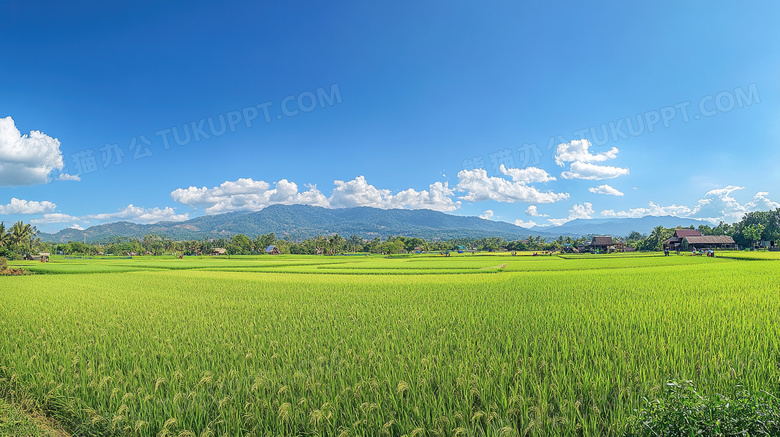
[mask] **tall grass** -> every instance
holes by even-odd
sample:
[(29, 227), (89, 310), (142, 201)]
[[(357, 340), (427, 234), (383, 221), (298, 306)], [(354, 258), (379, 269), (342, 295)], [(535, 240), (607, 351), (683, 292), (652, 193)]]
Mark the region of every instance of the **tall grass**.
[[(571, 259), (486, 256), (486, 263), (469, 265), (467, 257), (416, 259), (370, 259), (333, 274), (208, 271), (220, 260), (186, 270), (150, 269), (120, 273), (82, 273), (3, 278), (0, 288), (0, 398), (33, 404), (66, 424), (76, 435), (226, 435), (409, 435), (620, 435), (643, 400), (658, 395), (667, 380), (693, 380), (703, 395), (727, 394), (737, 383), (751, 391), (774, 389), (778, 379), (780, 297), (776, 282), (780, 266), (772, 261), (733, 261), (698, 257)], [(384, 269), (446, 270), (448, 260), (456, 271), (485, 272), (470, 274), (367, 275)], [(318, 269), (317, 264), (282, 268)], [(473, 270), (504, 264), (499, 270)]]

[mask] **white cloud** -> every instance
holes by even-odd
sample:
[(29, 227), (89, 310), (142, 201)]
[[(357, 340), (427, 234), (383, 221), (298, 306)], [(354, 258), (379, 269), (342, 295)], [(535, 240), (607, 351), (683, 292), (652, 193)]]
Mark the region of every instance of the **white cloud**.
[(55, 210), (57, 205), (49, 201), (30, 201), (12, 198), (10, 203), (6, 205), (0, 205), (0, 214), (11, 215), (15, 214), (20, 215), (36, 214), (47, 213)]
[(451, 197), (455, 193), (449, 187), (447, 182), (436, 182), (429, 186), (429, 190), (416, 191), (411, 188), (400, 192), (392, 198), (391, 204), (393, 208), (428, 209), (439, 211), (452, 211), (457, 209), (461, 206), (461, 201), (453, 201)]
[(600, 162), (616, 158), (618, 153), (618, 149), (614, 147), (610, 150), (601, 154), (592, 154), (589, 150), (591, 145), (590, 141), (586, 139), (574, 140), (568, 143), (558, 144), (555, 158), (556, 164), (563, 167), (568, 162), (581, 162), (585, 163), (596, 162)]
[(452, 201), (453, 191), (447, 183), (437, 182), (429, 186), (428, 190), (418, 191), (410, 188), (393, 195), (390, 190), (376, 188), (367, 182), (364, 176), (359, 176), (350, 181), (334, 180), (335, 187), (329, 199), (313, 185), (307, 185), (307, 191), (299, 192), (296, 184), (285, 179), (278, 181), (272, 188), (270, 183), (246, 178), (225, 182), (218, 187), (208, 188), (189, 187), (185, 189), (181, 188), (173, 191), (170, 196), (176, 201), (193, 207), (205, 207), (206, 213), (217, 213), (240, 210), (248, 210), (257, 211), (274, 204), (302, 204), (334, 208), (365, 206), (387, 209), (396, 208), (419, 209), (430, 209), (440, 211), (451, 211), (460, 207), (460, 202)]
[(48, 174), (55, 169), (61, 170), (64, 165), (61, 152), (59, 140), (48, 136), (39, 131), (33, 131), (24, 135), (18, 130), (12, 117), (0, 118), (0, 186), (12, 186), (42, 184), (48, 182)]
[(365, 206), (386, 209), (396, 208), (417, 209), (430, 209), (440, 211), (452, 211), (459, 208), (461, 203), (452, 200), (453, 190), (449, 188), (448, 183), (437, 182), (430, 185), (428, 190), (417, 191), (411, 188), (393, 195), (390, 190), (377, 188), (367, 182), (364, 176), (359, 176), (352, 180), (347, 182), (339, 180), (334, 181), (335, 187), (328, 201), (332, 208), (341, 208)]
[(514, 225), (525, 228), (530, 228), (536, 226), (538, 226), (538, 224), (532, 220), (526, 221), (520, 220), (522, 219), (518, 219), (514, 221)]
[(84, 230), (84, 228), (78, 224), (76, 223), (69, 227), (72, 229), (81, 230)]
[(570, 171), (565, 171), (561, 173), (561, 176), (566, 179), (600, 180), (616, 178), (620, 176), (629, 174), (629, 169), (625, 168), (610, 166), (606, 166), (587, 163), (577, 161), (572, 163), (570, 167)]
[(458, 173), (458, 181), (457, 189), (468, 194), (459, 198), (470, 202), (490, 200), (511, 203), (517, 202), (540, 203), (552, 203), (569, 198), (569, 193), (557, 193), (550, 191), (543, 192), (532, 186), (527, 185), (530, 181), (541, 182), (555, 179), (543, 170), (531, 167), (523, 170), (507, 170), (501, 165), (501, 172), (511, 177), (512, 181), (499, 177), (489, 177), (484, 169), (463, 170)]
[(581, 204), (575, 204), (569, 212), (568, 217), (559, 219), (548, 219), (549, 222), (555, 226), (559, 226), (567, 222), (577, 219), (590, 219), (595, 211), (592, 207), (592, 204), (588, 202), (585, 202)]
[(670, 216), (683, 217), (691, 214), (692, 210), (688, 206), (678, 205), (661, 206), (649, 201), (648, 207), (633, 208), (626, 211), (604, 210), (600, 211), (600, 215), (605, 217), (628, 218), (638, 218), (646, 216)]
[(556, 178), (552, 176), (543, 169), (532, 167), (521, 169), (514, 168), (508, 169), (502, 164), (499, 168), (502, 174), (510, 176), (514, 182), (525, 184), (540, 182), (554, 181)]
[(250, 178), (241, 178), (235, 181), (226, 181), (217, 187), (209, 188), (203, 187), (199, 188), (192, 186), (186, 189), (180, 188), (171, 192), (171, 197), (176, 201), (189, 206), (198, 207), (205, 207), (205, 213), (219, 213), (240, 210), (260, 210), (272, 204), (289, 204), (300, 203), (321, 206), (327, 206), (327, 198), (313, 186), (309, 186), (307, 191), (300, 193), (296, 184), (285, 179), (278, 181), (273, 188), (266, 181), (256, 181)]
[(482, 215), (478, 216), (481, 218), (486, 220), (490, 220), (490, 218), (494, 215), (494, 211), (492, 210), (485, 210)]
[(66, 173), (60, 173), (58, 176), (57, 180), (62, 181), (80, 181), (81, 179), (79, 175), (73, 175)]
[(540, 214), (537, 209), (537, 205), (531, 205), (526, 208), (525, 213), (526, 215), (534, 217), (546, 217), (549, 215), (545, 214)]
[(760, 210), (772, 210), (780, 207), (780, 203), (770, 200), (768, 192), (757, 192), (750, 201), (741, 204), (731, 194), (745, 188), (732, 185), (726, 187), (708, 191), (703, 198), (699, 199), (693, 207), (673, 204), (668, 206), (662, 206), (650, 201), (648, 207), (634, 208), (622, 211), (608, 210), (603, 210), (600, 214), (605, 217), (634, 218), (648, 216), (671, 216), (697, 218), (716, 223), (723, 221), (731, 223), (738, 221), (748, 212)]
[(595, 187), (589, 188), (589, 191), (593, 193), (607, 195), (618, 196), (622, 196), (625, 194), (611, 186), (606, 184)]
[(184, 221), (189, 219), (188, 214), (176, 214), (173, 208), (169, 207), (161, 208), (156, 207), (147, 209), (148, 208), (138, 207), (131, 204), (126, 207), (114, 213), (107, 213), (88, 215), (81, 218), (81, 220), (94, 220), (106, 222), (114, 220), (121, 220), (139, 223), (156, 223), (162, 221)]
[(68, 222), (72, 221), (81, 220), (79, 218), (67, 214), (59, 213), (50, 213), (48, 214), (44, 214), (42, 218), (38, 218), (30, 220), (31, 224), (36, 225), (44, 225), (51, 224)]
[(598, 154), (591, 153), (589, 149), (591, 145), (590, 141), (586, 139), (581, 140), (573, 140), (568, 143), (563, 143), (558, 145), (556, 152), (555, 160), (558, 165), (564, 167), (567, 163), (571, 163), (569, 171), (562, 172), (561, 176), (566, 179), (601, 180), (615, 178), (624, 175), (629, 174), (629, 170), (626, 168), (593, 164), (595, 162), (601, 162), (616, 158), (619, 150), (615, 147), (606, 152)]

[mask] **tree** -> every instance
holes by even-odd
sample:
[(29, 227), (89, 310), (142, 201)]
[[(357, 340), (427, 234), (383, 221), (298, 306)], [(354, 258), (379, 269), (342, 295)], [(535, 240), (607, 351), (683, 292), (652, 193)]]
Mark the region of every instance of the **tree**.
[(6, 230), (5, 226), (3, 222), (0, 222), (0, 247), (7, 247), (11, 242), (11, 236)]
[(762, 224), (752, 224), (747, 226), (742, 229), (742, 233), (754, 246), (756, 241), (761, 240), (762, 235), (766, 227)]
[[(252, 242), (249, 237), (243, 234), (238, 234), (233, 236), (231, 240), (231, 244), (234, 248), (234, 254), (249, 254), (253, 251), (253, 246)], [(266, 249), (263, 246), (261, 250)]]
[(25, 224), (21, 221), (18, 221), (11, 227), (10, 232), (11, 236), (10, 238), (12, 243), (24, 249), (31, 250), (32, 237), (38, 232), (31, 225)]

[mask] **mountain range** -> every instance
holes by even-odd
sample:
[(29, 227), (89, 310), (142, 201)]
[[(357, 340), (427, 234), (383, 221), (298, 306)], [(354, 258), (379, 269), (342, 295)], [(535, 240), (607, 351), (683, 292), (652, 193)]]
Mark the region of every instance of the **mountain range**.
[(531, 235), (549, 238), (565, 235), (577, 237), (590, 234), (624, 236), (635, 230), (645, 234), (660, 224), (667, 227), (696, 225), (703, 223), (695, 220), (672, 217), (645, 217), (637, 219), (611, 219), (575, 220), (558, 227), (538, 227), (527, 229), (507, 222), (486, 220), (478, 217), (458, 216), (430, 210), (383, 209), (364, 207), (333, 209), (304, 205), (272, 205), (262, 210), (253, 212), (235, 212), (203, 216), (181, 222), (161, 222), (153, 224), (139, 224), (124, 221), (93, 226), (83, 230), (68, 228), (52, 234), (43, 233), (39, 235), (43, 241), (61, 243), (72, 241), (107, 242), (117, 237), (126, 238), (142, 238), (146, 235), (154, 234), (177, 240), (197, 240), (205, 238), (227, 238), (237, 234), (244, 234), (252, 237), (273, 232), (279, 238), (287, 237), (296, 240), (323, 235), (339, 234), (345, 237), (357, 235), (367, 238), (401, 235), (436, 240), (463, 238), (499, 237), (509, 240), (523, 239)]
[(639, 218), (582, 219), (576, 219), (554, 227), (531, 227), (529, 231), (551, 233), (555, 235), (569, 235), (573, 236), (592, 235), (608, 235), (616, 237), (626, 236), (635, 231), (648, 235), (654, 228), (660, 225), (666, 228), (685, 227), (692, 226), (697, 227), (703, 224), (711, 225), (711, 223), (703, 220), (668, 216), (646, 216)]

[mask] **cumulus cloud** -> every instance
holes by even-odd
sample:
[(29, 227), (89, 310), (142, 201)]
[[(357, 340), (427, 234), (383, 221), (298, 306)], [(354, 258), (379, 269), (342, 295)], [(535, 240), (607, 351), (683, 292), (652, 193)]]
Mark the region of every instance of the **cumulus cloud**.
[(323, 194), (317, 190), (315, 186), (310, 186), (307, 191), (299, 192), (297, 184), (284, 179), (277, 182), (272, 189), (270, 184), (264, 181), (256, 181), (250, 178), (241, 178), (235, 181), (227, 181), (216, 187), (210, 188), (204, 187), (198, 188), (193, 186), (177, 189), (171, 192), (171, 197), (176, 201), (189, 206), (198, 207), (205, 207), (204, 211), (208, 213), (219, 213), (240, 210), (260, 210), (272, 204), (286, 204), (301, 203), (320, 206), (327, 206), (327, 200)]
[(567, 222), (577, 219), (590, 219), (595, 211), (592, 207), (592, 204), (588, 202), (585, 202), (581, 204), (575, 204), (570, 210), (568, 215), (566, 218), (556, 219), (548, 219), (549, 222), (555, 226), (559, 226)]
[(257, 211), (274, 204), (301, 204), (335, 208), (367, 206), (385, 209), (397, 208), (420, 209), (430, 209), (440, 211), (451, 211), (460, 207), (460, 202), (452, 201), (453, 191), (447, 183), (437, 182), (429, 186), (428, 190), (418, 191), (410, 188), (393, 195), (390, 190), (376, 188), (367, 182), (364, 176), (359, 176), (350, 181), (335, 180), (331, 196), (327, 197), (313, 185), (307, 185), (307, 191), (299, 192), (298, 185), (283, 178), (273, 186), (265, 181), (256, 181), (250, 178), (243, 178), (236, 181), (227, 181), (217, 187), (210, 188), (202, 187), (181, 188), (173, 191), (170, 196), (176, 201), (193, 207), (204, 207), (206, 213), (217, 213), (240, 210), (250, 210)]
[(328, 201), (331, 207), (338, 208), (365, 206), (386, 209), (396, 208), (417, 209), (430, 209), (438, 211), (452, 211), (459, 208), (461, 203), (451, 200), (454, 193), (447, 183), (437, 182), (430, 185), (428, 190), (417, 191), (411, 188), (393, 195), (390, 190), (377, 188), (367, 182), (364, 176), (358, 176), (353, 181), (334, 180), (335, 187)]
[(618, 196), (622, 196), (625, 194), (611, 186), (606, 184), (595, 187), (589, 188), (589, 191), (593, 193), (607, 195)]
[(458, 173), (458, 181), (457, 190), (467, 194), (459, 198), (468, 201), (480, 201), (491, 200), (510, 203), (518, 202), (539, 203), (552, 203), (569, 198), (569, 193), (557, 193), (550, 191), (542, 191), (528, 184), (534, 182), (544, 182), (556, 179), (541, 169), (532, 167), (524, 169), (512, 169), (508, 170), (502, 165), (499, 170), (505, 175), (510, 176), (511, 180), (500, 177), (489, 177), (484, 169), (463, 170)]
[(78, 224), (76, 223), (69, 227), (72, 229), (81, 230), (84, 230), (84, 228)]
[(549, 215), (545, 214), (540, 214), (537, 209), (537, 205), (531, 205), (526, 208), (525, 213), (526, 215), (534, 217), (546, 217)]
[(81, 179), (79, 175), (73, 175), (66, 173), (60, 173), (57, 178), (57, 180), (62, 181), (80, 181)]
[(36, 225), (44, 225), (69, 222), (81, 220), (77, 217), (66, 214), (60, 213), (48, 213), (43, 215), (43, 217), (30, 220), (31, 224)]
[(648, 207), (644, 207), (632, 208), (628, 210), (618, 211), (610, 209), (600, 211), (600, 215), (605, 217), (628, 218), (638, 218), (646, 216), (671, 216), (684, 217), (690, 215), (692, 210), (688, 207), (683, 205), (677, 205), (661, 206), (653, 202), (649, 202)]
[(8, 205), (0, 205), (0, 214), (11, 215), (15, 214), (19, 215), (38, 214), (51, 212), (56, 209), (56, 204), (49, 201), (30, 201), (14, 198), (13, 197)]
[(490, 218), (494, 215), (494, 211), (492, 210), (485, 210), (479, 217), (486, 220), (490, 220)]
[(176, 214), (173, 208), (169, 207), (162, 208), (149, 208), (137, 207), (132, 204), (116, 212), (110, 213), (95, 214), (83, 216), (81, 220), (95, 220), (105, 222), (115, 220), (122, 220), (140, 223), (156, 223), (162, 221), (184, 221), (189, 219), (188, 214)]
[(570, 163), (569, 171), (562, 172), (561, 176), (566, 179), (601, 180), (615, 178), (624, 175), (629, 174), (629, 170), (626, 168), (594, 164), (594, 162), (601, 162), (616, 158), (619, 150), (615, 147), (606, 152), (598, 154), (591, 153), (589, 149), (591, 145), (590, 141), (586, 139), (580, 140), (572, 140), (571, 142), (559, 144), (556, 150), (555, 162), (561, 167), (565, 167), (567, 163)]
[(569, 171), (565, 171), (560, 174), (565, 179), (601, 180), (616, 178), (620, 176), (629, 174), (629, 169), (625, 168), (592, 164), (577, 161), (572, 163)]
[(520, 220), (522, 219), (518, 219), (514, 221), (514, 225), (525, 228), (530, 228), (536, 226), (538, 226), (538, 224), (532, 220), (526, 221)]
[(39, 131), (32, 131), (28, 134), (22, 135), (11, 116), (0, 118), (0, 186), (15, 186), (40, 184), (48, 182), (48, 174), (55, 169), (60, 170), (64, 167), (59, 140), (46, 135)]
[(647, 207), (642, 207), (619, 211), (611, 210), (603, 210), (600, 214), (605, 217), (628, 217), (632, 218), (648, 216), (662, 216), (669, 215), (679, 217), (686, 217), (702, 219), (715, 223), (724, 221), (732, 223), (738, 221), (748, 212), (760, 210), (769, 210), (780, 208), (780, 203), (770, 200), (768, 192), (757, 192), (751, 200), (741, 204), (731, 193), (744, 189), (744, 187), (729, 185), (729, 186), (709, 191), (692, 206), (680, 205), (673, 204), (668, 206), (662, 206), (650, 201)]

